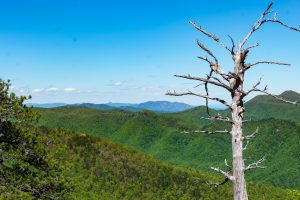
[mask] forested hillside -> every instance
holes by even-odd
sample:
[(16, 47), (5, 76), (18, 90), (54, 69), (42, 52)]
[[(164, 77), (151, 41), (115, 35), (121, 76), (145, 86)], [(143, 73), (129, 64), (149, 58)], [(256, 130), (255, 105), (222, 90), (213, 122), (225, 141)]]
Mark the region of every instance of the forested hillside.
[[(248, 119), (257, 120), (271, 118), (287, 120), (293, 121), (299, 123), (300, 121), (300, 107), (295, 105), (288, 104), (266, 95), (259, 95), (245, 103), (245, 110), (246, 108), (245, 117)], [(194, 125), (199, 126), (210, 123), (210, 121), (200, 118), (207, 115), (205, 106), (201, 106), (192, 109), (181, 112), (171, 114), (171, 115), (194, 124)], [(281, 94), (277, 96), (292, 101), (300, 101), (300, 94), (293, 91), (286, 91)], [(225, 116), (230, 116), (230, 112), (228, 109), (224, 110), (216, 110), (210, 109), (211, 114), (215, 114), (219, 113)]]
[[(44, 109), (40, 110), (42, 117), (39, 124), (51, 127), (62, 127), (77, 131), (84, 132), (88, 134), (104, 137), (113, 141), (127, 145), (151, 155), (158, 159), (180, 166), (198, 169), (208, 172), (213, 172), (209, 170), (210, 166), (224, 166), (224, 159), (230, 160), (230, 138), (225, 135), (213, 135), (186, 133), (184, 131), (190, 131), (198, 128), (208, 130), (216, 126), (220, 129), (225, 128), (223, 124), (200, 124), (196, 127), (194, 122), (189, 123), (189, 118), (184, 115), (190, 112), (193, 114), (193, 110), (185, 112), (183, 116), (177, 117), (181, 114), (168, 115), (158, 114), (148, 111), (133, 113), (125, 111), (102, 111), (85, 108), (65, 107), (53, 109)], [(250, 144), (246, 153), (247, 162), (255, 161), (266, 155), (267, 160), (265, 164), (267, 168), (249, 172), (247, 178), (252, 181), (266, 183), (285, 188), (300, 189), (300, 173), (299, 169), (300, 163), (299, 155), (300, 147), (300, 126), (293, 122), (276, 119), (267, 119), (263, 120), (255, 121), (246, 124), (246, 132), (250, 133), (260, 126), (260, 132), (255, 140)]]
[[(21, 183), (25, 187), (19, 187), (14, 185), (0, 186), (1, 195), (0, 199), (76, 199), (81, 200), (86, 199), (93, 200), (104, 199), (102, 200), (127, 199), (187, 199), (229, 199), (232, 193), (230, 184), (217, 188), (213, 185), (223, 181), (222, 179), (193, 170), (178, 168), (157, 161), (150, 157), (131, 149), (94, 137), (61, 129), (50, 129), (46, 127), (39, 127), (37, 128), (30, 128), (30, 134), (36, 137), (36, 145), (43, 149), (45, 158), (51, 166), (58, 166), (60, 183), (58, 181), (58, 175), (53, 172), (45, 176), (49, 170), (43, 169), (37, 170), (25, 165), (26, 161), (22, 164), (27, 173), (20, 171), (14, 171), (14, 175), (8, 173), (4, 174), (10, 178), (22, 176)], [(293, 199), (293, 195), (297, 195), (294, 191), (282, 189), (264, 185), (260, 185), (249, 183), (249, 195), (251, 199)], [(41, 186), (44, 188), (50, 187), (53, 193), (46, 196), (40, 196), (30, 186), (32, 181), (39, 181)], [(54, 186), (57, 188), (65, 188), (62, 194), (56, 193)], [(18, 151), (9, 151), (10, 155), (14, 155)]]

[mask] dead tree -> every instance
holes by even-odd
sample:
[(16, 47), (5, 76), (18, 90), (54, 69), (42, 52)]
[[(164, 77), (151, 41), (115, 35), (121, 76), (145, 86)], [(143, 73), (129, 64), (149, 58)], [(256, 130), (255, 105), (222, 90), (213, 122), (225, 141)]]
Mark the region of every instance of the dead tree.
[[(205, 86), (205, 94), (201, 94), (189, 91), (183, 93), (171, 92), (167, 92), (167, 95), (175, 96), (194, 95), (205, 99), (208, 117), (206, 119), (225, 122), (231, 124), (231, 131), (193, 131), (198, 133), (219, 134), (227, 134), (231, 136), (232, 140), (232, 163), (229, 171), (222, 170), (211, 166), (211, 169), (225, 176), (226, 180), (231, 181), (233, 184), (234, 200), (247, 200), (248, 198), (245, 179), (245, 172), (257, 168), (265, 168), (261, 164), (265, 159), (264, 157), (256, 162), (246, 166), (243, 157), (243, 151), (247, 149), (247, 146), (250, 140), (254, 138), (258, 132), (258, 128), (253, 134), (244, 135), (243, 130), (245, 108), (244, 105), (244, 101), (245, 97), (254, 92), (260, 92), (271, 96), (280, 101), (296, 105), (300, 102), (296, 101), (292, 101), (286, 100), (278, 96), (272, 94), (267, 91), (267, 87), (260, 89), (261, 79), (248, 90), (244, 90), (244, 76), (247, 71), (253, 67), (260, 64), (290, 65), (291, 64), (273, 61), (260, 61), (253, 63), (246, 63), (247, 56), (252, 49), (259, 46), (259, 43), (245, 47), (245, 45), (252, 35), (264, 25), (268, 23), (275, 23), (292, 30), (300, 32), (300, 30), (288, 25), (277, 19), (277, 13), (270, 10), (273, 4), (271, 2), (252, 27), (250, 31), (241, 42), (239, 42), (237, 46), (233, 39), (229, 36), (231, 42), (230, 46), (225, 45), (218, 37), (213, 34), (208, 32), (194, 22), (189, 23), (204, 35), (218, 43), (228, 51), (232, 57), (233, 61), (233, 71), (227, 73), (223, 71), (214, 53), (198, 40), (197, 41), (198, 46), (210, 57), (205, 57), (199, 56), (198, 58), (206, 62), (210, 68), (210, 72), (206, 78), (197, 77), (189, 75), (174, 75), (177, 77), (198, 81)], [(231, 112), (231, 117), (225, 117), (218, 114), (215, 116), (211, 115), (208, 108), (208, 101), (210, 100), (217, 101), (229, 108)], [(230, 103), (223, 99), (218, 97), (214, 97), (210, 96), (208, 86), (213, 85), (224, 89), (231, 94), (232, 103)], [(225, 163), (228, 167), (227, 161), (225, 159)]]

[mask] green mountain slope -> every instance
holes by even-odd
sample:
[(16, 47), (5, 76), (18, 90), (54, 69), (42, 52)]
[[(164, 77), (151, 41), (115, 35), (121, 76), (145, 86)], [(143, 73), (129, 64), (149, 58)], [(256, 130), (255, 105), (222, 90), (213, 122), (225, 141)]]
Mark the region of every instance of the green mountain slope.
[[(180, 169), (157, 161), (134, 150), (115, 144), (106, 141), (102, 139), (61, 129), (51, 129), (44, 127), (34, 129), (39, 137), (38, 141), (43, 144), (45, 149), (48, 153), (48, 158), (61, 167), (63, 176), (68, 179), (72, 188), (66, 196), (69, 199), (107, 199), (111, 200), (116, 199), (198, 199), (230, 199), (232, 195), (231, 188), (229, 184), (216, 188), (208, 183), (222, 180), (194, 170)], [(287, 193), (292, 193), (275, 187), (248, 183), (250, 199), (288, 199)], [(24, 199), (31, 199), (29, 197)]]
[(120, 110), (100, 110), (83, 107), (63, 106), (65, 107), (61, 107), (50, 109), (37, 109), (42, 116), (39, 125), (46, 125), (50, 127), (58, 127), (69, 128), (69, 129), (88, 133), (94, 135), (99, 135), (99, 133), (103, 133), (104, 136), (109, 137), (113, 133), (119, 129), (129, 118), (133, 117), (134, 113), (128, 111)]
[[(121, 143), (139, 150), (151, 155), (158, 159), (181, 166), (199, 169), (208, 172), (213, 172), (209, 170), (210, 166), (224, 166), (223, 162), (225, 158), (230, 159), (230, 138), (222, 135), (191, 134), (183, 133), (182, 130), (190, 130), (198, 128), (186, 121), (167, 115), (161, 115), (146, 111), (135, 113), (120, 111), (102, 111), (84, 108), (62, 107), (63, 108), (41, 110), (42, 117), (39, 124), (54, 127), (61, 127), (73, 130), (85, 132), (92, 135), (102, 136), (114, 141)], [(246, 155), (249, 162), (259, 158), (265, 155), (267, 156), (266, 169), (258, 170), (249, 173), (247, 177), (250, 180), (271, 184), (285, 188), (300, 188), (300, 173), (298, 169), (300, 165), (299, 153), (300, 149), (300, 134), (299, 125), (288, 121), (271, 119), (250, 123), (246, 127), (246, 132), (250, 132), (256, 129), (257, 125), (261, 128), (261, 132), (255, 140), (249, 146), (249, 154)], [(216, 124), (203, 126), (202, 129), (212, 129)], [(224, 124), (218, 124), (218, 129), (224, 129)]]
[[(165, 114), (165, 115), (172, 116), (185, 121), (198, 127), (199, 127), (210, 124), (212, 122), (201, 117), (207, 117), (207, 110), (205, 106), (200, 106), (181, 112), (169, 114)], [(230, 113), (226, 110), (217, 110), (209, 109), (209, 111), (211, 115), (215, 115), (219, 113), (225, 116), (228, 116), (229, 114)]]
[[(300, 106), (297, 106), (285, 103), (277, 100), (269, 96), (263, 95), (259, 95), (261, 96), (257, 96), (248, 102), (246, 104), (246, 108), (248, 112), (246, 113), (247, 117), (255, 119), (272, 118), (289, 120), (297, 122), (300, 122)], [(285, 92), (284, 92), (280, 95), (279, 96), (285, 99), (293, 101), (300, 101), (300, 94), (292, 91), (287, 91)]]
[[(300, 123), (300, 106), (291, 105), (277, 100), (270, 96), (264, 95), (259, 95), (245, 103), (246, 112), (245, 113), (245, 117), (248, 119), (257, 120), (261, 119), (274, 118), (279, 119), (290, 120), (295, 122)], [(205, 125), (211, 122), (200, 118), (207, 116), (206, 109), (203, 105), (189, 110), (172, 114), (172, 116), (185, 120), (197, 126)], [(300, 94), (293, 91), (286, 91), (278, 96), (288, 100), (295, 101), (300, 101)], [(214, 110), (210, 109), (211, 114), (215, 114), (220, 113), (221, 115), (230, 117), (230, 113), (228, 109), (226, 110)]]

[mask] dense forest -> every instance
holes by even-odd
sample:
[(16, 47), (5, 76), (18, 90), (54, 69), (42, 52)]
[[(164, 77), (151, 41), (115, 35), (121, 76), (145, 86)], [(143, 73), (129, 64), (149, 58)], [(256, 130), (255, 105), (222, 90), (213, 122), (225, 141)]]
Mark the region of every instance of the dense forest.
[[(206, 111), (200, 107), (179, 113), (169, 114), (156, 113), (148, 111), (144, 111), (136, 113), (120, 110), (98, 110), (81, 107), (70, 107), (66, 106), (52, 109), (38, 109), (42, 116), (40, 120), (39, 124), (51, 127), (60, 127), (83, 132), (92, 135), (99, 136), (134, 148), (152, 156), (157, 159), (179, 166), (197, 169), (209, 173), (213, 173), (210, 169), (211, 166), (224, 166), (224, 159), (230, 160), (231, 149), (228, 145), (230, 138), (223, 135), (213, 135), (190, 133), (184, 132), (197, 129), (206, 130), (222, 129), (226, 128), (226, 124), (209, 124), (199, 117), (205, 115)], [(249, 172), (247, 175), (248, 180), (257, 182), (270, 184), (278, 187), (300, 189), (300, 174), (299, 167), (300, 163), (299, 154), (300, 127), (299, 122), (294, 116), (299, 116), (298, 107), (289, 105), (279, 109), (283, 104), (272, 99), (266, 96), (258, 96), (246, 104), (249, 108), (249, 115), (253, 115), (268, 103), (269, 106), (265, 114), (258, 114), (254, 120), (246, 124), (246, 132), (251, 134), (258, 126), (260, 129), (260, 133), (249, 147), (246, 153), (247, 162), (254, 161), (264, 156), (267, 158), (266, 164), (267, 168)], [(282, 94), (287, 98), (295, 98), (294, 91)], [(278, 117), (282, 112), (291, 114), (282, 119)], [(269, 110), (273, 110), (273, 114), (274, 118), (268, 118)], [(194, 120), (189, 121), (190, 118), (194, 118)], [(296, 97), (300, 97), (299, 93)]]
[[(38, 198), (47, 199), (175, 199), (229, 199), (232, 194), (231, 188), (229, 184), (215, 187), (214, 183), (219, 183), (223, 181), (222, 179), (196, 170), (179, 168), (157, 161), (150, 157), (131, 149), (95, 137), (60, 129), (50, 129), (45, 127), (35, 128), (31, 127), (31, 133), (37, 137), (36, 141), (44, 150), (44, 157), (52, 168), (58, 166), (56, 170), (43, 169), (37, 170), (31, 166), (26, 166), (26, 160), (23, 166), (27, 173), (20, 171), (15, 171), (13, 175), (6, 170), (5, 177), (21, 178), (21, 183), (7, 185), (1, 187), (1, 195), (3, 199), (34, 199)], [(292, 190), (286, 190), (266, 185), (249, 183), (249, 195), (251, 199), (292, 199), (297, 193)], [(32, 184), (42, 188), (48, 188), (52, 191), (46, 191), (36, 192), (36, 188)], [(49, 176), (45, 178), (45, 173)], [(18, 184), (24, 185), (22, 188)]]

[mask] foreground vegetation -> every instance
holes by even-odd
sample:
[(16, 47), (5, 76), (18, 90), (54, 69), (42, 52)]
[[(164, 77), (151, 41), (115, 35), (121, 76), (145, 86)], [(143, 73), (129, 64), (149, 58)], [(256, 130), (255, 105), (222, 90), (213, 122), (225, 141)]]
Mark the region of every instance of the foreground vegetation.
[(33, 132), (29, 125), (33, 122), (37, 120), (37, 114), (22, 104), (28, 98), (23, 96), (18, 97), (13, 93), (9, 92), (10, 83), (0, 80), (0, 162), (0, 186), (1, 198), (6, 199), (29, 199), (33, 198), (54, 199), (63, 198), (69, 189), (67, 182), (63, 176), (61, 176), (59, 168), (55, 166), (51, 159), (48, 159), (46, 150), (41, 142), (39, 142), (39, 136)]
[[(51, 129), (44, 127), (38, 128), (32, 128), (31, 132), (38, 137), (39, 144), (42, 144), (47, 156), (47, 160), (51, 160), (53, 165), (59, 166), (62, 175), (68, 182), (69, 190), (65, 192), (63, 197), (57, 197), (57, 199), (177, 199), (230, 199), (232, 195), (231, 186), (227, 184), (217, 187), (213, 184), (224, 181), (220, 178), (217, 178), (210, 175), (193, 170), (178, 168), (157, 161), (150, 157), (131, 149), (109, 142), (97, 137), (90, 136), (61, 129)], [(290, 191), (265, 185), (249, 183), (250, 199), (293, 199), (291, 195), (299, 195), (296, 193), (294, 194)], [(28, 199), (35, 199), (35, 194), (18, 187), (9, 186), (4, 188), (2, 186), (1, 194), (3, 199), (15, 198)], [(23, 181), (30, 181), (29, 175), (18, 172), (23, 175)], [(41, 174), (35, 174), (36, 178), (42, 178)], [(41, 197), (44, 199), (52, 199), (49, 197)], [(48, 179), (44, 180), (46, 184)]]

